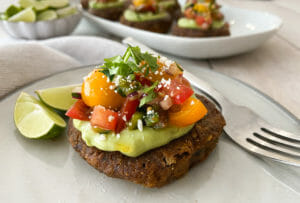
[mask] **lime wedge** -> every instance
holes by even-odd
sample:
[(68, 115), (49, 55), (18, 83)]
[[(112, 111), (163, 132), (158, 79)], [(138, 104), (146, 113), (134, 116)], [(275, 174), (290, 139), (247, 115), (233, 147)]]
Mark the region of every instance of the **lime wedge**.
[(49, 4), (50, 7), (55, 8), (62, 8), (68, 5), (69, 5), (69, 0), (48, 0)]
[(78, 12), (77, 8), (74, 6), (69, 6), (61, 9), (59, 9), (56, 11), (59, 17), (60, 18), (75, 14)]
[(58, 17), (57, 13), (53, 10), (47, 10), (45, 11), (44, 11), (37, 15), (37, 21), (47, 21), (57, 19)]
[(22, 8), (25, 8), (32, 7), (37, 11), (41, 11), (47, 9), (49, 6), (49, 2), (46, 0), (39, 1), (33, 0), (19, 0), (19, 3)]
[(65, 121), (56, 113), (47, 108), (44, 104), (32, 96), (26, 93), (22, 92), (18, 98), (15, 106), (14, 113), (14, 119), (16, 126), (22, 135), (28, 138), (35, 139), (46, 139), (54, 137), (60, 134), (60, 133), (66, 126)]
[(14, 15), (8, 19), (8, 21), (13, 22), (23, 21), (26, 22), (34, 22), (36, 19), (36, 15), (32, 8), (33, 7), (28, 7), (30, 8), (27, 8)]
[(42, 90), (37, 90), (36, 93), (39, 96), (40, 100), (48, 106), (49, 106), (57, 110), (63, 111), (67, 111), (76, 101), (76, 99), (73, 99), (72, 96), (72, 90), (77, 87), (80, 87), (80, 85), (72, 85), (68, 86), (65, 86), (53, 88), (50, 88)]
[(16, 14), (22, 10), (22, 9), (14, 5), (9, 6), (6, 10), (5, 13), (7, 17), (10, 17)]

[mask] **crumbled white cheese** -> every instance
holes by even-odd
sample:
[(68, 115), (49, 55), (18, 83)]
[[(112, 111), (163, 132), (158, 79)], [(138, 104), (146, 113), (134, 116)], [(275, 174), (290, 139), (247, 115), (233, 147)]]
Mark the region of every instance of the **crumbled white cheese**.
[(143, 130), (143, 124), (141, 119), (138, 119), (137, 124), (138, 130), (142, 132)]
[(165, 63), (165, 65), (169, 68), (174, 62), (170, 60), (167, 60)]
[(122, 118), (126, 123), (127, 120), (126, 115), (125, 114)]
[(98, 140), (99, 138), (99, 142), (100, 141), (106, 140), (106, 138), (105, 134), (100, 134)]
[(118, 134), (120, 133), (116, 134), (117, 139), (119, 139), (120, 138), (120, 134)]
[(194, 104), (194, 100), (192, 100), (190, 104), (193, 105)]
[(108, 117), (108, 121), (111, 122), (115, 119), (115, 117), (111, 115)]

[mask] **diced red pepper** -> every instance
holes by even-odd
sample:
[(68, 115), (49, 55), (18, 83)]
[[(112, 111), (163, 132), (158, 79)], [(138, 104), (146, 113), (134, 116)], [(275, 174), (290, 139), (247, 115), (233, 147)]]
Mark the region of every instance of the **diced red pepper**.
[(92, 126), (98, 127), (105, 130), (110, 130), (114, 131), (116, 128), (118, 117), (118, 113), (112, 110), (106, 108), (100, 105), (94, 107), (90, 122)]
[(121, 109), (116, 129), (116, 133), (117, 133), (121, 132), (125, 127), (126, 129), (126, 121), (130, 121), (130, 120), (132, 116), (136, 111), (136, 110), (139, 105), (139, 100), (137, 96), (137, 98), (133, 98), (130, 96), (128, 96), (125, 101)]
[(66, 113), (65, 115), (71, 118), (76, 119), (87, 121), (91, 120), (89, 118), (91, 110), (80, 98)]

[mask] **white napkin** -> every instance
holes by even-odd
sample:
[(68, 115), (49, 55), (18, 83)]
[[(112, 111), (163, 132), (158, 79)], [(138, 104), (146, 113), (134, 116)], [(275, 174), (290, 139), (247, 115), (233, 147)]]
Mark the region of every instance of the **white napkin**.
[(11, 91), (19, 87), (21, 87), (31, 82), (58, 72), (84, 65), (102, 63), (104, 58), (105, 58), (124, 53), (125, 47), (119, 43), (106, 39), (94, 37), (64, 37), (36, 42), (24, 42), (13, 44), (0, 46), (0, 98)]

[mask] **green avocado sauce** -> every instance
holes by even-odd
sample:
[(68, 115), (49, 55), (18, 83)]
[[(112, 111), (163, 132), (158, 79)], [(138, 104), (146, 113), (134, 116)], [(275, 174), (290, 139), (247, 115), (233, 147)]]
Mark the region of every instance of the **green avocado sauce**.
[(123, 0), (119, 0), (114, 2), (103, 3), (95, 1), (90, 1), (89, 3), (89, 7), (95, 9), (102, 9), (106, 8), (119, 7), (123, 6), (125, 1)]
[(201, 29), (197, 24), (195, 20), (194, 19), (184, 18), (180, 18), (178, 21), (178, 26), (184, 28), (199, 29)]
[(154, 14), (151, 12), (142, 13), (138, 13), (132, 10), (128, 9), (124, 12), (124, 16), (127, 21), (131, 21), (138, 22), (154, 20), (165, 18), (169, 14), (166, 12), (162, 12), (155, 14)]
[(88, 146), (92, 146), (104, 151), (120, 151), (121, 153), (130, 157), (137, 157), (145, 152), (158, 147), (165, 145), (171, 141), (182, 136), (187, 133), (192, 129), (194, 125), (192, 125), (185, 127), (170, 127), (159, 129), (155, 129), (144, 126), (143, 131), (135, 130), (130, 130), (126, 129), (121, 132), (119, 136), (114, 133), (101, 134), (94, 131), (92, 127), (88, 121), (82, 121), (75, 119), (73, 121), (74, 127), (82, 133), (82, 138)]
[[(197, 29), (201, 29), (200, 25), (199, 27), (198, 25), (194, 19), (184, 18), (180, 18), (178, 21), (178, 26), (184, 28)], [(223, 21), (213, 21), (212, 26), (211, 24), (213, 30), (214, 29), (218, 29), (224, 26), (225, 22)]]
[(157, 4), (160, 4), (158, 5), (166, 9), (167, 8), (169, 8), (175, 5), (175, 0), (164, 0), (166, 1), (161, 1)]

